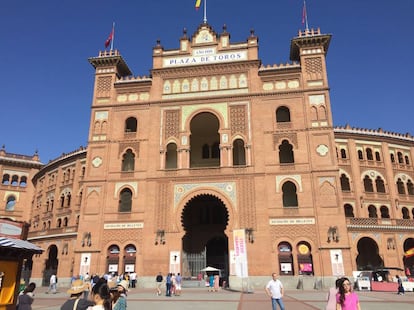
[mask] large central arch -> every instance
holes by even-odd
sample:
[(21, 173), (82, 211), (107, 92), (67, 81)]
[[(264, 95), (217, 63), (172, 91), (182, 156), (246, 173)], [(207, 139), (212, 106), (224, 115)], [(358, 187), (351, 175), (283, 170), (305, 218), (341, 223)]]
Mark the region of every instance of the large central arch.
[(181, 214), (181, 224), (185, 232), (182, 239), (183, 259), (183, 269), (189, 276), (195, 276), (207, 265), (220, 269), (222, 272), (222, 276), (227, 276), (229, 271), (228, 260), (228, 238), (225, 231), (229, 221), (229, 213), (223, 201), (216, 196), (211, 194), (199, 194), (190, 199), (185, 205)]

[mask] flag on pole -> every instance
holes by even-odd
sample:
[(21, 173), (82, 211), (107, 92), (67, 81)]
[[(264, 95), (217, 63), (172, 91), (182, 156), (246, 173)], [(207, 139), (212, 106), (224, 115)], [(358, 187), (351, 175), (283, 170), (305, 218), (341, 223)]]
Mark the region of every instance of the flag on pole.
[(305, 0), (303, 4), (302, 19), (302, 25), (306, 24), (305, 23), (306, 17), (306, 7)]
[(201, 0), (196, 0), (195, 5), (195, 9), (198, 10), (200, 8), (201, 4)]
[(414, 255), (414, 247), (409, 249), (404, 253), (405, 258), (413, 257)]
[(105, 44), (105, 48), (108, 48), (112, 41), (114, 36), (114, 27), (113, 27), (111, 32), (106, 40), (104, 46)]

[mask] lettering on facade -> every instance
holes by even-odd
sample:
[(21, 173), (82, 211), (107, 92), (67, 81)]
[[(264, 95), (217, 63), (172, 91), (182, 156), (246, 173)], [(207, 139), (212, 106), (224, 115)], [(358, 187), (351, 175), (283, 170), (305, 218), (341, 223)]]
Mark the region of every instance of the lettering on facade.
[(247, 51), (241, 51), (225, 53), (215, 53), (214, 49), (206, 49), (204, 50), (198, 50), (194, 51), (192, 56), (186, 57), (171, 57), (163, 59), (163, 67), (170, 67), (192, 65), (197, 65), (204, 64), (225, 62), (234, 61), (240, 61), (247, 60)]
[(142, 222), (138, 222), (136, 223), (108, 223), (104, 224), (104, 229), (142, 229), (144, 225)]
[(270, 225), (304, 225), (309, 224), (314, 225), (315, 223), (315, 219), (313, 218), (285, 218), (281, 219), (270, 219), (269, 222)]

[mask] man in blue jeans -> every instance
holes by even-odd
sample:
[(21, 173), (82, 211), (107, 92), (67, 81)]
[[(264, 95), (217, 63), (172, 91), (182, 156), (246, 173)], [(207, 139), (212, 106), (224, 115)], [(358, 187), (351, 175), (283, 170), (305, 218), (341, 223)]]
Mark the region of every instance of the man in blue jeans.
[(267, 295), (271, 298), (272, 304), (272, 310), (277, 310), (277, 304), (278, 304), (281, 310), (285, 309), (282, 298), (284, 294), (284, 290), (283, 286), (281, 282), (277, 277), (277, 273), (272, 273), (272, 280), (269, 281), (265, 288)]

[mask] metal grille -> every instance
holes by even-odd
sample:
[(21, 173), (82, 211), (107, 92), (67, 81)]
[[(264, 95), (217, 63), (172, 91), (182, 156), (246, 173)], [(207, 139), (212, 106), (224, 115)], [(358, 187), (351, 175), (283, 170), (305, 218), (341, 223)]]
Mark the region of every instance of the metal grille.
[(198, 253), (189, 253), (183, 252), (183, 275), (187, 276), (196, 277), (197, 277), (200, 272), (200, 270), (206, 267), (206, 250), (205, 248), (202, 252)]

